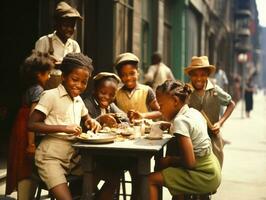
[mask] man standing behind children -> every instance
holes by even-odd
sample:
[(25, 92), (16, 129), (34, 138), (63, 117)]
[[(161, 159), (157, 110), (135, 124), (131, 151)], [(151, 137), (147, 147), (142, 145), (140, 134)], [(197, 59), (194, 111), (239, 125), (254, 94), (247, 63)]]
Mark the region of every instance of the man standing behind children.
[[(55, 30), (52, 34), (45, 35), (38, 39), (35, 44), (35, 49), (41, 52), (45, 52), (50, 54), (54, 59), (57, 66), (61, 64), (64, 56), (69, 53), (79, 53), (80, 49), (79, 45), (76, 41), (71, 38), (74, 33), (77, 20), (82, 18), (77, 10), (69, 5), (65, 2), (59, 2), (56, 7), (54, 19), (55, 19)], [(49, 81), (48, 81), (46, 85), (46, 89), (51, 89), (57, 87), (61, 82), (61, 70), (57, 69), (53, 69), (51, 73), (51, 77)]]
[(147, 72), (144, 77), (145, 78), (145, 82), (149, 84), (153, 89), (155, 91), (158, 85), (162, 84), (165, 80), (175, 80), (175, 78), (170, 68), (163, 63), (162, 60), (161, 54), (158, 52), (154, 52), (152, 56), (152, 65), (150, 66), (149, 67)]

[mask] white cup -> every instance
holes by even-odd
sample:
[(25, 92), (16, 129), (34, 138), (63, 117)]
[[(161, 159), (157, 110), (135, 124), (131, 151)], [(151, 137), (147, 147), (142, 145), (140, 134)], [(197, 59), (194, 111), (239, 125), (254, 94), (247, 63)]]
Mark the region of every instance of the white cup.
[(133, 126), (134, 130), (134, 134), (135, 138), (137, 138), (141, 137), (142, 133), (141, 135), (141, 126), (137, 125), (138, 126)]

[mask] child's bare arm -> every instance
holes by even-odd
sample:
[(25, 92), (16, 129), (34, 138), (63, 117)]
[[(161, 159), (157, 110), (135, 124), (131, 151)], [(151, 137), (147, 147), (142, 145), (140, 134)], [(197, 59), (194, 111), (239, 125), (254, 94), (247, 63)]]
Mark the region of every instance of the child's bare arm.
[[(27, 135), (28, 137), (28, 145), (26, 150), (29, 156), (34, 156), (35, 150), (36, 150), (35, 141), (35, 133), (30, 131), (29, 131)], [(31, 112), (32, 113), (34, 109), (37, 104), (37, 102), (35, 102), (31, 104), (30, 113), (31, 116)]]
[(78, 125), (77, 124), (63, 125), (49, 125), (44, 123), (46, 116), (45, 114), (37, 110), (34, 110), (29, 119), (28, 126), (29, 130), (35, 132), (44, 133), (42, 134), (47, 134), (61, 132), (71, 134), (78, 135), (82, 132), (82, 128)]
[(82, 120), (83, 122), (84, 120), (84, 125), (89, 129), (94, 132), (98, 132), (101, 128), (101, 127), (100, 123), (96, 120), (92, 118), (88, 115), (87, 115), (83, 117)]
[(161, 112), (159, 111), (160, 107), (156, 99), (155, 99), (151, 101), (148, 106), (149, 106), (150, 110), (153, 110), (150, 112), (143, 113), (133, 110), (128, 111), (127, 115), (129, 119), (131, 122), (136, 119), (140, 119), (144, 118), (149, 119), (157, 119), (161, 117)]
[(193, 145), (191, 139), (192, 138), (187, 137), (182, 135), (176, 134), (176, 138), (177, 137), (180, 150), (181, 154), (181, 158), (178, 163), (174, 163), (172, 164), (177, 165), (185, 167), (189, 169), (195, 168), (194, 167), (196, 163), (196, 160), (195, 155), (193, 149)]
[(223, 124), (231, 114), (233, 111), (235, 107), (235, 103), (232, 99), (229, 104), (228, 104), (226, 109), (224, 113), (220, 119), (219, 120), (219, 121), (214, 124), (212, 130), (214, 134), (218, 134)]
[(177, 134), (175, 134), (178, 141), (178, 147), (180, 148), (180, 152), (182, 152), (180, 157), (178, 156), (167, 156), (160, 160), (159, 160), (157, 164), (159, 169), (164, 169), (168, 167), (184, 167), (189, 169), (193, 169), (195, 165), (196, 161), (192, 143), (190, 138)]

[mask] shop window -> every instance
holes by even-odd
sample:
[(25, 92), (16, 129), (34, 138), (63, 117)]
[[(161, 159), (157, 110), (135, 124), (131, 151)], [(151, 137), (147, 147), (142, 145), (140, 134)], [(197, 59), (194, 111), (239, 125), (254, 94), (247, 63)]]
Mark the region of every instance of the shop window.
[(115, 30), (114, 39), (115, 49), (115, 53), (118, 54), (122, 52), (132, 51), (132, 37), (133, 17), (133, 0), (115, 0), (115, 25), (116, 23)]

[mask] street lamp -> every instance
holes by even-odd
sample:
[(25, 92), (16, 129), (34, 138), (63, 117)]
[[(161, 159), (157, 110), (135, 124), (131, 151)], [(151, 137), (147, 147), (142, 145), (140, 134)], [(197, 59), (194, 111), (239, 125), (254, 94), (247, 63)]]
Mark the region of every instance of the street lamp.
[(245, 73), (246, 63), (248, 59), (248, 57), (246, 53), (241, 53), (239, 54), (238, 55), (238, 61), (242, 66), (242, 96), (241, 94), (242, 98), (242, 102), (241, 117), (244, 118), (244, 114), (245, 106), (244, 107), (245, 102), (244, 98), (245, 86)]

